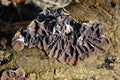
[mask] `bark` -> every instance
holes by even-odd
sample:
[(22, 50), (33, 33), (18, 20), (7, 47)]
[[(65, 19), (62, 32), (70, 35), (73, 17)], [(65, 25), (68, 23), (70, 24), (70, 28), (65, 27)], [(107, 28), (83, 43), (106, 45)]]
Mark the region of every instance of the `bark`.
[[(110, 39), (111, 43), (111, 47), (110, 48), (107, 52), (103, 53), (104, 52), (99, 52), (100, 55), (98, 55), (97, 59), (91, 63), (90, 61), (94, 60), (94, 55), (90, 57), (90, 58), (86, 64), (83, 60), (78, 66), (74, 67), (69, 65), (59, 63), (56, 59), (48, 58), (46, 54), (43, 51), (36, 48), (30, 48), (32, 49), (25, 48), (24, 50), (17, 52), (13, 51), (13, 50), (10, 45), (11, 40), (16, 31), (21, 27), (28, 25), (28, 23), (21, 24), (17, 24), (1, 27), (0, 28), (0, 32), (4, 32), (10, 37), (5, 36), (1, 36), (8, 41), (1, 45), (7, 45), (7, 48), (5, 52), (5, 55), (10, 54), (3, 60), (7, 60), (6, 61), (4, 64), (0, 65), (0, 71), (2, 72), (3, 70), (10, 69), (19, 68), (19, 67), (25, 70), (26, 76), (26, 80), (55, 80), (61, 80), (65, 79), (69, 80), (73, 80), (88, 79), (93, 80), (93, 79), (97, 80), (116, 79), (120, 79), (120, 54), (120, 35), (119, 37), (120, 33), (120, 17), (120, 1), (118, 0), (111, 0), (113, 1), (105, 0), (80, 0), (80, 2), (78, 3), (74, 3), (66, 7), (71, 16), (80, 21), (85, 22), (93, 20), (98, 20), (101, 22), (107, 23), (109, 28), (109, 32), (110, 33), (106, 34)], [(2, 39), (0, 39), (0, 40), (4, 40)]]

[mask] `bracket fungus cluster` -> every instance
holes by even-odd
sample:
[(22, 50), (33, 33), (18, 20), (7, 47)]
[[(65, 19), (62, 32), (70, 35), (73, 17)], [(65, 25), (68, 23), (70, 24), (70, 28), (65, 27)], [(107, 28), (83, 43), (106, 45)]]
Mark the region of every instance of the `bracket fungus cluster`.
[(25, 80), (25, 73), (23, 69), (22, 68), (18, 68), (16, 71), (12, 70), (7, 70), (3, 71), (2, 75), (1, 80)]
[(80, 62), (78, 61), (83, 61), (91, 55), (94, 54), (96, 55), (98, 51), (99, 50), (106, 51), (109, 47), (110, 43), (109, 39), (105, 36), (108, 29), (107, 25), (105, 23), (101, 23), (97, 21), (91, 21), (85, 24), (77, 21), (69, 15), (65, 9), (61, 8), (54, 10), (47, 8), (47, 9), (39, 14), (37, 18), (30, 23), (27, 28), (21, 28), (15, 35), (12, 40), (12, 44), (13, 48), (15, 51), (19, 51), (21, 50), (26, 46), (29, 48), (33, 47), (37, 47), (40, 49), (44, 50), (49, 57), (55, 58), (64, 64), (74, 65), (74, 66), (78, 64)]

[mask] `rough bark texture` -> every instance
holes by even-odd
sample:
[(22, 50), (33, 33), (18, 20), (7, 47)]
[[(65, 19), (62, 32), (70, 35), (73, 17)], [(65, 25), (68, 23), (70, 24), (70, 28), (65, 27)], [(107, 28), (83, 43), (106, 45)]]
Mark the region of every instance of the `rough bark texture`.
[[(93, 20), (98, 20), (102, 22), (107, 23), (109, 28), (109, 33), (106, 35), (110, 37), (111, 42), (111, 46), (108, 52), (102, 53), (103, 52), (98, 53), (100, 54), (95, 61), (91, 63), (91, 62), (86, 63), (83, 66), (84, 62), (82, 62), (79, 64), (80, 65), (75, 67), (71, 66), (62, 64), (57, 61), (58, 60), (48, 58), (43, 51), (40, 50), (36, 48), (29, 49), (25, 48), (24, 50), (18, 52), (14, 52), (12, 49), (7, 47), (7, 48), (6, 52), (5, 50), (7, 63), (0, 65), (0, 70), (1, 72), (6, 69), (10, 69), (19, 68), (19, 67), (24, 69), (26, 73), (26, 80), (82, 80), (80, 79), (89, 80), (108, 80), (106, 79), (113, 80), (119, 80), (120, 78), (120, 42), (120, 17), (120, 1), (118, 0), (80, 0), (80, 3), (72, 3), (67, 7), (66, 8), (70, 14), (71, 16), (80, 21), (85, 22)], [(17, 24), (11, 25), (4, 27), (0, 27), (0, 31), (6, 32), (8, 33), (10, 37), (3, 36), (4, 39), (1, 39), (1, 44), (5, 45), (6, 43), (4, 40), (2, 44), (2, 40), (6, 39), (8, 44), (15, 33), (19, 28), (27, 25), (29, 23), (24, 23), (22, 24)], [(90, 59), (88, 59), (92, 61), (94, 57)], [(12, 56), (9, 55), (12, 54)]]

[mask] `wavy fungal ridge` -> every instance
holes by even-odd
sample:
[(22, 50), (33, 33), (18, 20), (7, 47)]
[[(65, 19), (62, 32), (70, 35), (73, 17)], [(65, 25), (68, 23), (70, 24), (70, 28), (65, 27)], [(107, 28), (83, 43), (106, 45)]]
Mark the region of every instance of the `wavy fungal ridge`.
[(16, 69), (18, 70), (6, 70), (2, 72), (2, 75), (1, 80), (25, 80), (25, 71), (21, 68)]
[(31, 23), (26, 29), (22, 28), (21, 28), (19, 32), (17, 32), (13, 38), (12, 43), (13, 49), (17, 51), (23, 50), (22, 49), (26, 46), (29, 48), (37, 46), (39, 49), (43, 49), (49, 57), (55, 58), (64, 64), (74, 65), (74, 66), (78, 64), (81, 61), (83, 61), (92, 55), (97, 55), (98, 50), (106, 51), (109, 48), (110, 42), (109, 40), (105, 35), (108, 30), (108, 28), (106, 24), (105, 23), (101, 23), (97, 21), (90, 21), (90, 22), (85, 24), (83, 23), (78, 22), (67, 13), (67, 11), (62, 8), (61, 8), (54, 10), (47, 8), (46, 10), (40, 13), (36, 19), (31, 22)]

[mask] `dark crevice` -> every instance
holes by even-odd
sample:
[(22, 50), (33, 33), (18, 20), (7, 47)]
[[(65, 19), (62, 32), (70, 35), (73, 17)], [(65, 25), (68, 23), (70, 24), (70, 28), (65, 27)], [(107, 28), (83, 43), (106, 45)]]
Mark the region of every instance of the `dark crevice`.
[(114, 7), (112, 8), (116, 7), (116, 3), (112, 2), (110, 3), (111, 7)]

